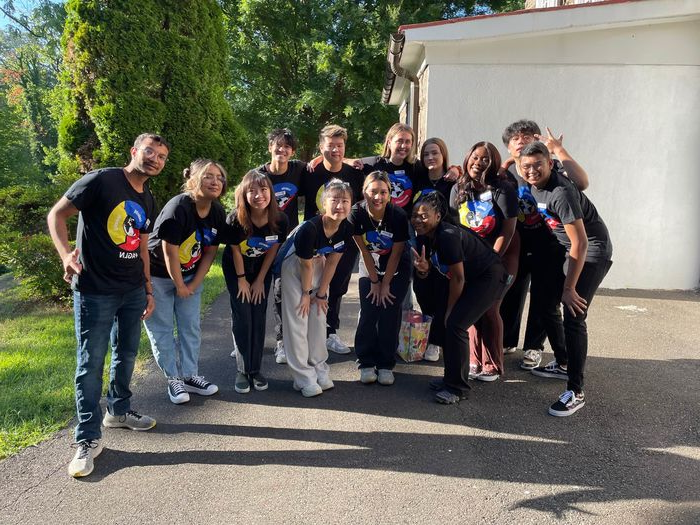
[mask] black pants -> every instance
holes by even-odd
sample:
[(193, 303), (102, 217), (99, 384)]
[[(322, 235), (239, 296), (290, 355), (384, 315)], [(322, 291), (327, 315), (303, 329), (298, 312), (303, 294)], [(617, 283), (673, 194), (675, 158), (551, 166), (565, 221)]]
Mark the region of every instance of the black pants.
[(580, 275), (575, 289), (578, 294), (587, 301), (587, 309), (581, 315), (574, 315), (564, 306), (564, 328), (568, 361), (568, 380), (567, 389), (579, 393), (583, 391), (585, 362), (587, 357), (588, 338), (586, 320), (593, 298), (599, 286), (611, 267), (613, 261), (599, 261), (595, 262), (586, 262)]
[(345, 251), (341, 257), (329, 286), (328, 298), (327, 325), (327, 336), (336, 333), (340, 325), (340, 307), (343, 295), (347, 293), (353, 269), (357, 263), (359, 251), (356, 244), (352, 241), (345, 246), (347, 246)]
[(373, 305), (370, 299), (366, 297), (370, 290), (371, 284), (369, 277), (359, 278), (360, 314), (354, 344), (360, 368), (393, 369), (396, 363), (395, 356), (398, 342), (402, 310), (400, 299), (404, 297), (408, 289), (409, 283), (408, 277), (410, 268), (407, 267), (394, 276), (390, 284), (390, 291), (395, 296), (394, 304), (386, 307)]
[[(433, 319), (431, 325), (428, 342), (440, 347), (444, 346), (444, 303), (449, 291), (448, 287), (449, 283), (447, 279), (431, 266), (431, 270), (427, 277), (421, 278), (415, 275), (413, 277), (413, 289), (422, 313), (426, 315), (430, 315)], [(439, 308), (442, 303), (443, 307)]]
[[(238, 348), (239, 357), (237, 358), (238, 370), (248, 374), (255, 374), (260, 372), (264, 346), (267, 303), (272, 277), (271, 271), (267, 273), (264, 284), (265, 298), (258, 304), (253, 304), (249, 301), (243, 302), (237, 297), (239, 288), (235, 269), (231, 258), (223, 257), (222, 262), (222, 268), (230, 298), (232, 322), (232, 332)], [(248, 282), (252, 283), (255, 277), (246, 275)]]
[[(445, 334), (443, 350), (444, 358), (444, 383), (447, 390), (456, 395), (465, 396), (470, 388), (468, 384), (469, 362), (469, 345), (468, 328), (474, 324), (495, 302), (503, 296), (507, 286), (508, 275), (503, 264), (499, 262), (493, 265), (477, 278), (466, 279), (462, 292), (445, 323)], [(445, 295), (445, 300), (441, 302), (440, 308), (444, 317), (447, 295)]]
[(556, 356), (565, 355), (565, 341), (560, 308), (560, 301), (565, 277), (563, 267), (565, 259), (565, 249), (557, 245), (527, 253), (521, 251), (517, 276), (513, 284), (507, 292), (500, 309), (504, 325), (504, 347), (517, 347), (525, 299), (529, 285), (530, 291), (530, 300), (523, 349), (543, 349), (544, 340), (546, 336)]

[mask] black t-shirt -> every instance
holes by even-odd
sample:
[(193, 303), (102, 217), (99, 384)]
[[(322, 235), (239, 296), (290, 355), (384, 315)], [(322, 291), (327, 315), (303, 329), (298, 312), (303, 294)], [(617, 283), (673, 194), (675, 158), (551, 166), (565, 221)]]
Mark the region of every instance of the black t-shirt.
[(505, 181), (499, 180), (492, 189), (488, 189), (480, 193), (476, 199), (458, 203), (458, 185), (452, 187), (450, 199), (450, 206), (458, 212), (460, 223), (472, 230), (492, 245), (500, 234), (505, 219), (517, 217), (518, 213), (518, 205), (517, 194), (512, 185)]
[(64, 195), (80, 211), (77, 232), (77, 247), (80, 251), (79, 260), (83, 267), (81, 274), (74, 277), (73, 288), (83, 293), (106, 294), (124, 293), (143, 285), (145, 280), (140, 252), (140, 234), (151, 232), (157, 212), (155, 200), (147, 184), (142, 193), (137, 192), (127, 180), (122, 168), (105, 168), (90, 172), (74, 183)]
[(321, 198), (324, 188), (331, 179), (337, 178), (345, 182), (349, 183), (353, 194), (353, 203), (362, 199), (363, 172), (345, 164), (344, 163), (338, 172), (332, 172), (327, 169), (323, 163), (319, 163), (312, 173), (305, 174), (302, 180), (303, 193), (305, 197), (305, 202), (304, 219), (308, 220), (317, 215), (322, 206)]
[(279, 209), (283, 211), (288, 217), (290, 227), (295, 227), (298, 223), (298, 197), (303, 196), (302, 189), (302, 182), (306, 175), (306, 163), (298, 160), (290, 160), (286, 171), (282, 174), (276, 175), (271, 172), (269, 163), (259, 167), (258, 171), (267, 174), (271, 179), (275, 196)]
[(153, 233), (149, 238), (149, 249), (151, 269), (151, 274), (157, 277), (170, 278), (165, 261), (165, 255), (161, 240), (173, 245), (179, 246), (179, 259), (182, 276), (187, 277), (195, 274), (205, 248), (209, 246), (219, 246), (222, 231), (225, 227), (225, 212), (221, 204), (217, 201), (213, 201), (208, 215), (203, 218), (199, 217), (196, 208), (196, 204), (189, 194), (183, 193), (172, 198), (164, 207), (156, 220)]
[(607, 228), (594, 206), (582, 191), (577, 189), (574, 183), (562, 174), (552, 171), (550, 178), (545, 188), (541, 189), (531, 186), (531, 192), (537, 203), (537, 207), (545, 222), (552, 231), (561, 245), (565, 246), (568, 253), (571, 246), (571, 242), (564, 229), (564, 224), (570, 224), (577, 220), (582, 218), (588, 240), (588, 247), (586, 261), (593, 262), (610, 260), (612, 256), (612, 245)]
[(339, 253), (343, 253), (346, 249), (347, 245), (352, 242), (353, 227), (347, 220), (343, 220), (335, 234), (328, 238), (325, 234), (322, 221), (322, 216), (316, 215), (302, 224), (299, 228), (294, 239), (294, 246), (296, 255), (300, 258), (305, 259), (310, 259), (318, 255), (327, 255), (334, 252)]
[[(260, 228), (253, 224), (251, 233), (247, 233), (238, 220), (235, 211), (226, 218), (229, 228), (226, 238), (227, 245), (238, 245), (243, 256), (244, 270), (247, 278), (252, 279), (258, 275), (266, 253), (274, 246), (283, 243), (286, 239), (289, 232), (289, 220), (286, 214), (280, 213), (277, 222), (277, 229), (275, 233), (269, 223)], [(223, 256), (233, 264), (231, 251), (228, 246)]]
[[(389, 203), (385, 210), (383, 219), (378, 222), (371, 218), (367, 210), (367, 204), (364, 200), (354, 205), (348, 221), (354, 226), (354, 235), (361, 236), (365, 246), (371, 254), (374, 261), (376, 271), (381, 275), (385, 272), (386, 268), (394, 243), (408, 241), (409, 237), (408, 220), (404, 211), (400, 208)], [(397, 267), (397, 272), (410, 272), (410, 261), (407, 248), (403, 250), (402, 256)], [(359, 272), (361, 277), (365, 277), (369, 275), (363, 258), (360, 258)]]
[(389, 176), (391, 184), (391, 196), (393, 204), (403, 209), (409, 217), (416, 197), (425, 188), (432, 186), (429, 181), (426, 168), (418, 161), (412, 164), (405, 160), (400, 166), (395, 165), (388, 159), (383, 157), (377, 156), (370, 162), (364, 164), (363, 171), (366, 174), (378, 170), (386, 172)]
[(453, 225), (443, 221), (436, 228), (433, 239), (423, 236), (418, 236), (416, 240), (418, 254), (422, 252), (423, 245), (426, 249), (426, 255), (430, 260), (432, 266), (442, 275), (447, 278), (451, 278), (448, 267), (462, 261), (464, 265), (465, 280), (477, 278), (493, 265), (500, 262), (500, 258), (487, 243), (471, 230), (460, 225)]
[(427, 185), (415, 193), (413, 199), (414, 204), (419, 198), (432, 192), (437, 191), (441, 193), (448, 203), (450, 200), (451, 191), (455, 183), (454, 181), (449, 181), (443, 178), (433, 181), (426, 177)]

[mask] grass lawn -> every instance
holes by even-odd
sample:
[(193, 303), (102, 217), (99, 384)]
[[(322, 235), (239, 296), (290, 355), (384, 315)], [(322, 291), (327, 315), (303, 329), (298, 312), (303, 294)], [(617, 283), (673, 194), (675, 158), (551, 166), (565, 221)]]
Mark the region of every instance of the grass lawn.
[[(75, 341), (72, 309), (29, 302), (21, 299), (17, 288), (2, 286), (0, 293), (0, 459), (5, 458), (28, 446), (36, 444), (67, 425), (75, 411), (74, 399)], [(219, 255), (205, 280), (202, 302), (205, 310), (225, 288)], [(151, 358), (150, 346), (143, 330), (138, 361)], [(3, 277), (6, 286), (9, 277)]]

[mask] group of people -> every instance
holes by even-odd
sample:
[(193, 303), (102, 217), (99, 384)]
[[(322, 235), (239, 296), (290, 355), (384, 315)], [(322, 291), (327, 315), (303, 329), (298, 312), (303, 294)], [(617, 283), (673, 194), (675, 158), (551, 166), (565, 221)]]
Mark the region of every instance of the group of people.
[[(166, 378), (168, 398), (175, 404), (188, 403), (191, 394), (212, 395), (219, 389), (199, 373), (201, 284), (223, 244), (222, 268), (230, 298), (233, 353), (237, 370), (233, 386), (240, 395), (269, 388), (261, 369), (269, 295), (274, 302), (277, 363), (289, 365), (293, 388), (310, 398), (334, 387), (327, 362), (329, 350), (346, 355), (352, 349), (338, 337), (341, 304), (358, 258), (360, 308), (354, 342), (361, 383), (392, 386), (402, 312), (416, 299), (422, 312), (433, 317), (425, 359), (436, 361), (443, 355), (444, 375), (430, 383), (438, 403), (454, 404), (467, 397), (470, 379), (493, 382), (503, 374), (503, 354), (516, 351), (527, 290), (531, 292), (521, 367), (539, 376), (568, 380), (566, 390), (548, 410), (554, 416), (569, 416), (584, 406), (583, 378), (587, 347), (586, 315), (592, 298), (611, 265), (612, 245), (605, 225), (585, 193), (589, 177), (548, 129), (545, 136), (534, 121), (520, 120), (507, 127), (502, 138), (510, 156), (503, 163), (497, 148), (489, 142), (478, 142), (468, 152), (461, 166), (450, 166), (445, 142), (437, 137), (424, 140), (418, 158), (413, 128), (397, 123), (388, 130), (382, 155), (356, 159), (345, 158), (347, 131), (338, 125), (326, 125), (319, 134), (320, 157), (308, 163), (293, 159), (297, 144), (290, 129), (276, 129), (267, 136), (271, 161), (245, 174), (235, 189), (234, 206), (228, 215), (220, 202), (229, 182), (225, 167), (211, 159), (196, 159), (183, 173), (182, 193), (169, 200), (159, 213), (147, 181), (162, 172), (171, 148), (162, 136), (145, 133), (136, 138), (127, 167), (96, 169), (74, 183), (48, 214), (49, 229), (73, 292), (77, 344), (75, 453), (68, 472), (75, 477), (90, 475), (102, 446), (100, 425), (149, 431), (157, 422), (132, 409), (130, 385), (143, 320), (156, 362)], [(104, 360), (110, 346), (112, 357), (104, 418), (100, 406)], [(69, 242), (67, 219), (79, 215), (75, 248)], [(544, 339), (548, 338), (556, 359), (541, 366)]]

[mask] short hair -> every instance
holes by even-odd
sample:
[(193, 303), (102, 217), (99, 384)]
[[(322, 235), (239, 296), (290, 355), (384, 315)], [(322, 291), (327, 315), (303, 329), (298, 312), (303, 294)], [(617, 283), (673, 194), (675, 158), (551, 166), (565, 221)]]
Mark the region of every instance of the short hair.
[(225, 179), (222, 187), (221, 195), (224, 195), (227, 189), (227, 173), (224, 167), (219, 163), (210, 159), (198, 158), (191, 163), (190, 166), (183, 170), (183, 176), (184, 182), (182, 186), (182, 191), (191, 195), (194, 196), (201, 187), (202, 180), (210, 166), (215, 166), (220, 170)]
[(347, 142), (348, 134), (346, 128), (334, 124), (330, 124), (321, 129), (319, 136), (319, 145), (327, 138), (334, 138), (338, 137), (342, 138), (344, 142)]
[(544, 155), (548, 160), (551, 158), (550, 153), (546, 145), (539, 141), (534, 141), (526, 145), (521, 151), (520, 157), (527, 156)]
[(332, 178), (326, 185), (322, 193), (321, 200), (322, 205), (325, 201), (325, 200), (334, 194), (343, 193), (349, 196), (351, 203), (353, 196), (353, 192), (351, 187), (349, 183), (337, 178)]
[(143, 133), (136, 137), (134, 142), (133, 147), (138, 149), (142, 142), (149, 139), (166, 147), (170, 153), (171, 147), (164, 137), (160, 135), (151, 133)]
[(406, 124), (400, 123), (396, 123), (389, 128), (385, 137), (382, 155), (383, 158), (391, 158), (391, 152), (389, 144), (396, 135), (402, 132), (409, 133), (412, 138), (412, 144), (411, 149), (407, 158), (407, 161), (411, 164), (415, 163), (416, 149), (416, 136), (412, 127)]
[(378, 181), (382, 182), (386, 184), (391, 193), (391, 183), (388, 174), (384, 171), (376, 170), (371, 172), (365, 177), (362, 188), (363, 193), (364, 193), (368, 185), (374, 182)]
[(292, 132), (289, 128), (276, 128), (271, 131), (267, 136), (268, 144), (271, 145), (279, 143), (282, 143), (290, 147), (291, 149), (296, 151), (298, 142)]
[(441, 138), (434, 137), (426, 139), (422, 145), (420, 156), (422, 162), (425, 164), (424, 157), (425, 148), (429, 145), (433, 144), (437, 145), (440, 151), (443, 158), (443, 167), (444, 171), (447, 171), (449, 164), (449, 159), (447, 147), (445, 142)]
[(502, 135), (502, 139), (505, 146), (507, 147), (512, 137), (518, 134), (537, 135), (541, 134), (540, 128), (535, 121), (525, 119), (521, 119), (509, 125), (504, 131)]
[(250, 234), (253, 230), (250, 205), (247, 200), (246, 196), (251, 187), (256, 185), (262, 187), (268, 187), (270, 194), (270, 201), (267, 208), (268, 220), (268, 224), (274, 233), (278, 233), (279, 229), (278, 225), (280, 212), (278, 207), (272, 182), (266, 174), (254, 169), (247, 172), (238, 185), (235, 190), (235, 208), (229, 216), (229, 225), (232, 213), (235, 213), (239, 223), (243, 228), (246, 234)]
[(414, 203), (413, 210), (417, 210), (422, 205), (428, 206), (440, 215), (440, 220), (448, 219), (448, 222), (453, 222), (449, 220), (450, 215), (449, 212), (449, 206), (447, 201), (440, 191), (432, 191), (427, 193), (422, 193), (418, 200)]

